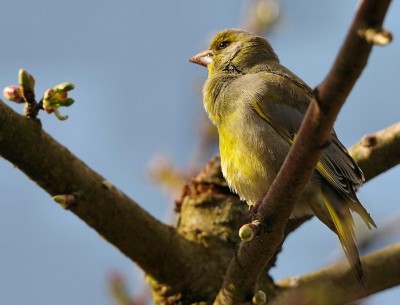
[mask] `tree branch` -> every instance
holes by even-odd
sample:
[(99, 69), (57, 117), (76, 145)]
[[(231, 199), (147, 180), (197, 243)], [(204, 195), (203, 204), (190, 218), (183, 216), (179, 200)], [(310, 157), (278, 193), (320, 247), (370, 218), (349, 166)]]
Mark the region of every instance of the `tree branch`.
[[(400, 122), (381, 130), (365, 136), (348, 150), (350, 154), (361, 168), (365, 176), (365, 183), (386, 171), (394, 167), (400, 163), (400, 154), (398, 153), (400, 150)], [(289, 220), (286, 230), (286, 234), (294, 231), (305, 222), (311, 218), (308, 215), (303, 218), (297, 219), (289, 219)]]
[[(165, 302), (169, 293), (179, 295), (182, 301), (190, 293), (194, 300), (211, 300), (218, 290), (237, 236), (234, 228), (247, 214), (246, 206), (238, 203), (238, 198), (225, 198), (220, 188), (212, 189), (211, 182), (195, 181), (192, 195), (201, 197), (202, 205), (188, 196), (185, 202), (186, 210), (182, 210), (178, 231), (159, 222), (102, 177), (94, 172), (41, 129), (37, 122), (17, 115), (0, 101), (0, 154), (20, 169), (60, 202), (62, 206), (72, 211), (135, 262), (156, 281), (150, 280), (154, 292), (159, 287), (159, 294)], [(334, 67), (324, 82), (316, 91), (316, 97), (312, 103), (307, 117), (312, 118), (302, 128), (292, 152), (265, 202), (259, 209), (259, 216), (268, 220), (268, 234), (259, 234), (250, 244), (241, 244), (232, 262), (217, 300), (221, 304), (238, 304), (251, 298), (257, 282), (269, 282), (264, 273), (262, 281), (260, 274), (270, 258), (274, 256), (282, 241), (287, 221), (297, 197), (305, 183), (304, 177), (310, 176), (323, 148), (329, 140), (331, 127), (340, 108), (366, 63), (371, 47), (355, 34), (356, 25), (364, 29), (368, 26), (379, 27), (390, 1), (366, 1), (361, 4), (351, 31)], [(356, 157), (369, 179), (399, 162), (395, 157), (396, 161), (374, 170), (369, 174), (367, 169), (379, 162), (366, 159), (376, 160), (381, 157), (379, 150), (386, 150), (398, 156), (395, 146), (399, 143), (397, 130), (391, 141), (379, 142), (379, 138), (386, 139), (391, 137), (389, 133), (377, 133), (378, 143), (382, 143), (373, 148), (364, 161), (362, 155)], [(218, 205), (209, 208), (215, 202), (216, 197), (219, 201)], [(292, 223), (293, 229), (301, 223)], [(353, 152), (366, 147), (358, 146)], [(199, 225), (206, 217), (209, 221)], [(235, 216), (229, 215), (234, 209)], [(397, 260), (392, 266), (397, 267)]]
[(309, 274), (298, 277), (291, 277), (278, 282), (278, 286), (282, 289), (276, 298), (269, 304), (273, 305), (294, 304), (300, 305), (304, 304), (327, 305), (346, 304), (400, 284), (400, 242), (368, 255), (362, 258), (363, 267), (367, 282), (365, 290), (360, 290), (355, 281), (353, 275), (349, 269), (347, 261), (334, 264)]
[(369, 180), (400, 163), (400, 122), (382, 130), (365, 136), (358, 142), (349, 149), (349, 152), (356, 161), (363, 171), (366, 179)]
[(298, 135), (280, 171), (258, 210), (258, 216), (267, 225), (267, 232), (261, 232), (250, 242), (240, 244), (238, 250), (229, 267), (222, 287), (216, 299), (215, 304), (240, 304), (250, 300), (255, 290), (258, 278), (283, 242), (285, 228), (292, 210), (302, 191), (311, 176), (325, 146), (329, 144), (333, 124), (340, 109), (366, 64), (372, 46), (359, 36), (359, 31), (368, 27), (380, 28), (391, 0), (383, 0), (381, 1), (361, 1), (350, 29), (343, 45), (330, 72), (322, 83), (315, 91), (315, 95), (306, 114)]
[[(127, 256), (134, 261), (150, 275), (165, 283), (172, 285), (183, 284), (194, 276), (192, 266), (196, 266), (194, 253), (202, 253), (203, 248), (185, 239), (178, 234), (175, 229), (161, 223), (145, 211), (137, 204), (78, 159), (69, 151), (41, 129), (40, 125), (37, 121), (29, 119), (17, 114), (0, 100), (0, 155), (16, 166), (52, 196), (57, 196), (57, 201), (79, 217)], [(162, 265), (155, 263), (162, 261)]]

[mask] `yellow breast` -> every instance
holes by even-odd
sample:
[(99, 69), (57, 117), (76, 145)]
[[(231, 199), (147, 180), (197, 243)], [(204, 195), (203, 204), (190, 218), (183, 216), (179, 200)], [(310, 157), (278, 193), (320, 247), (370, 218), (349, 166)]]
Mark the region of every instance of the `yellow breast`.
[(259, 150), (264, 150), (264, 158), (267, 151), (264, 144), (256, 140), (254, 135), (247, 132), (245, 127), (225, 125), (219, 126), (219, 134), (221, 163), (223, 174), (230, 188), (239, 195), (241, 199), (246, 201), (250, 205), (255, 204), (260, 198), (266, 194), (270, 185), (271, 181), (268, 174), (268, 161), (262, 157)]

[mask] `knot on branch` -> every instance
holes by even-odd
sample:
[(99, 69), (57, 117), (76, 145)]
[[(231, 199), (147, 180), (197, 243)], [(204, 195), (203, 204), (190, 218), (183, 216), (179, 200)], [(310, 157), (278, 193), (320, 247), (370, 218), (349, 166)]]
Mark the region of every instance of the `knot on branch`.
[(371, 148), (377, 145), (378, 141), (376, 135), (372, 134), (363, 137), (362, 142), (363, 146), (366, 147)]

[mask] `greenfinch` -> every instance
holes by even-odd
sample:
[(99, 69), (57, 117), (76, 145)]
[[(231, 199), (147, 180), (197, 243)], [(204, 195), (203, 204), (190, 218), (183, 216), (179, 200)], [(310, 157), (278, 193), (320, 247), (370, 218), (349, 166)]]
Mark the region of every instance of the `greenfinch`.
[[(213, 39), (209, 48), (188, 60), (208, 68), (208, 77), (203, 88), (203, 102), (205, 110), (218, 131), (222, 172), (231, 190), (252, 207), (264, 197), (281, 167), (297, 133), (313, 93), (311, 88), (291, 71), (281, 65), (277, 56), (269, 43), (263, 38), (247, 31), (236, 29), (228, 29), (218, 33)], [(333, 130), (331, 143), (324, 151), (309, 182), (291, 214), (292, 219), (314, 214), (329, 228), (337, 234), (349, 262), (360, 285), (364, 287), (364, 277), (357, 247), (355, 242), (354, 223), (351, 212), (359, 214), (369, 228), (376, 226), (373, 220), (357, 198), (355, 192), (364, 180), (363, 173), (337, 137)]]

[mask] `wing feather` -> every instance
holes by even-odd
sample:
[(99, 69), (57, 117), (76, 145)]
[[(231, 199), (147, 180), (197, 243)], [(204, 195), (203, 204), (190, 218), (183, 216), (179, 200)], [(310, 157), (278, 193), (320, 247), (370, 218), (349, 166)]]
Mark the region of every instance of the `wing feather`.
[[(265, 120), (290, 144), (292, 144), (303, 119), (309, 101), (311, 89), (306, 91), (303, 87), (299, 87), (296, 83), (286, 81), (283, 76), (278, 75), (266, 72), (258, 72), (258, 79), (262, 79), (265, 85), (263, 86), (254, 86), (254, 88), (262, 88), (262, 91), (257, 91), (251, 98), (251, 103), (253, 107), (261, 117)], [(363, 183), (364, 177), (360, 168), (356, 164), (349, 154), (347, 150), (339, 140), (333, 130), (331, 144), (323, 153), (316, 167), (317, 171), (338, 191), (345, 197), (355, 199), (354, 193), (357, 188)], [(300, 101), (300, 105), (295, 103), (295, 101)]]

